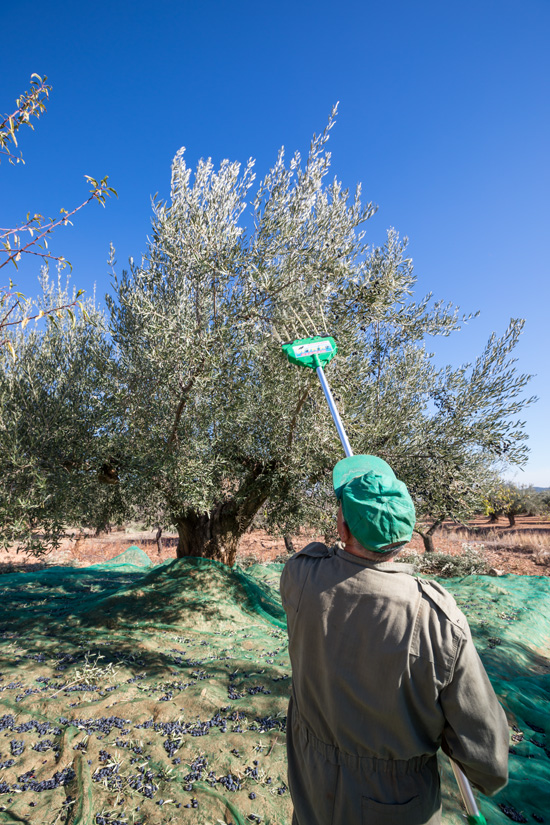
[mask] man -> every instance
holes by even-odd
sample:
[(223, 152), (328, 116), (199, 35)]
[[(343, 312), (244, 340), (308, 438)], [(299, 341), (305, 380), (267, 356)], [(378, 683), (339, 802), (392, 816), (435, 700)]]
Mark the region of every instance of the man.
[(294, 805), (293, 825), (436, 825), (441, 822), (441, 796), (436, 754), (440, 747), (462, 767), (473, 786), (491, 796), (507, 783), (508, 724), (474, 647), (466, 620), (450, 594), (436, 583), (412, 577), (412, 567), (390, 561), (411, 538), (415, 520), (414, 506), (407, 490), (383, 459), (361, 455), (341, 460), (333, 470), (334, 490), (339, 501), (338, 530), (344, 548), (328, 549), (324, 544), (312, 543), (288, 560), (281, 577), (281, 595), (287, 616), (293, 684), (288, 716), (287, 739), (289, 785)]

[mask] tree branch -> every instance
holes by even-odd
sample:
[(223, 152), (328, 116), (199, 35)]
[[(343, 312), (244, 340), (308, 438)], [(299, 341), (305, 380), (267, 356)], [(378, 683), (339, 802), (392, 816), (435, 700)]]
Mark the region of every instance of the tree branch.
[(176, 441), (177, 431), (185, 405), (188, 399), (189, 394), (204, 363), (204, 358), (203, 358), (188, 382), (182, 389), (182, 396), (177, 407), (175, 417), (170, 436), (167, 443), (166, 451), (168, 451)]
[[(47, 247), (46, 237), (60, 226), (69, 224), (71, 217), (94, 199), (104, 206), (106, 198), (112, 194), (116, 194), (115, 190), (107, 186), (107, 177), (98, 182), (88, 176), (85, 176), (92, 185), (91, 194), (86, 200), (69, 212), (63, 209), (61, 211), (64, 216), (56, 220), (51, 219), (44, 226), (40, 223), (42, 216), (36, 214), (23, 231), (31, 232), (31, 239), (24, 246), (20, 246), (17, 232), (22, 230), (6, 230), (2, 237), (9, 238), (0, 244), (7, 255), (5, 260), (0, 262), (0, 269), (12, 261), (17, 269), (17, 263), (20, 259), (22, 254), (30, 254), (30, 248), (43, 241)], [(64, 263), (70, 263), (62, 257), (56, 257), (45, 251), (41, 253), (33, 251), (33, 253), (45, 258), (53, 258)], [(15, 238), (15, 246), (12, 250), (9, 239), (10, 234)], [(36, 225), (38, 234), (34, 238), (33, 221)]]
[(287, 446), (288, 451), (291, 448), (298, 417), (309, 395), (310, 387), (308, 386), (302, 395), (299, 401), (293, 416), (291, 423), (290, 429), (287, 440)]

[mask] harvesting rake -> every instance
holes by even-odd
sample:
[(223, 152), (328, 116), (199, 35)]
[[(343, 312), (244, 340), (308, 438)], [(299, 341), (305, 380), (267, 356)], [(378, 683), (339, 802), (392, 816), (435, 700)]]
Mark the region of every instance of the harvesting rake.
[[(290, 363), (296, 365), (315, 370), (318, 376), (346, 456), (348, 457), (353, 455), (349, 440), (324, 373), (324, 367), (333, 359), (337, 352), (337, 347), (334, 339), (329, 336), (325, 337), (317, 336), (294, 340), (290, 343), (283, 344), (282, 348)], [(487, 825), (485, 817), (480, 813), (469, 781), (460, 767), (454, 760), (450, 759), (452, 769), (466, 809), (468, 825)]]

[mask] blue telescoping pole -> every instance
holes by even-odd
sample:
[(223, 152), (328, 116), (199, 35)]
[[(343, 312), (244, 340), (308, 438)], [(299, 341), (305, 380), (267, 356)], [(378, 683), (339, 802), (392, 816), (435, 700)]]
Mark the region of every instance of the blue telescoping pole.
[(322, 366), (318, 365), (316, 371), (319, 378), (332, 416), (345, 452), (346, 457), (352, 456), (353, 452), (350, 445), (349, 440), (333, 397), (329, 386), (326, 380)]

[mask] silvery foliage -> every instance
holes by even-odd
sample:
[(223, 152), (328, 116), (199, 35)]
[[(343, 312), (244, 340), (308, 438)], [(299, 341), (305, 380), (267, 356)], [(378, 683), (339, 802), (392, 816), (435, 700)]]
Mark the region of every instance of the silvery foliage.
[(388, 459), (411, 486), (421, 510), (442, 509), (452, 514), (455, 503), (465, 504), (464, 488), (497, 458), (520, 462), (524, 457), (523, 427), (513, 419), (525, 403), (521, 395), (528, 377), (516, 375), (509, 357), (522, 326), (515, 321), (502, 339), (494, 338), (475, 365), (438, 371), (425, 345), (426, 336), (449, 335), (466, 321), (451, 304), (413, 297), (415, 278), (404, 240), (392, 228), (383, 247), (370, 248), (363, 225), (376, 210), (372, 203), (361, 204), (359, 186), (352, 196), (337, 180), (325, 183), (331, 162), (326, 146), (335, 118), (335, 109), (324, 132), (313, 139), (305, 163), (297, 152), (287, 165), (283, 148), (265, 178), (256, 184), (253, 160), (244, 166), (224, 160), (217, 171), (210, 159), (198, 162), (194, 177), (181, 149), (174, 158), (169, 202), (154, 200), (152, 231), (143, 260), (114, 280), (114, 297), (108, 298), (119, 388), (113, 413), (113, 430), (127, 496), (149, 520), (173, 524), (190, 513), (210, 513), (229, 501), (250, 501), (251, 510), (262, 504), (264, 518), (281, 529), (291, 529), (304, 520), (319, 520), (331, 501), (330, 470), (343, 453), (315, 373), (288, 365), (281, 354), (280, 342), (317, 333), (334, 335), (340, 351), (326, 371), (355, 451), (377, 453)]
[(13, 358), (7, 348), (0, 348), (0, 458), (2, 469), (0, 480), (0, 546), (37, 554), (47, 552), (56, 546), (68, 526), (85, 523), (104, 524), (117, 509), (118, 490), (97, 483), (100, 470), (109, 457), (104, 381), (104, 368), (110, 357), (104, 316), (95, 307), (93, 297), (83, 302), (83, 312), (76, 316), (54, 309), (73, 300), (75, 293), (59, 278), (52, 280), (44, 266), (41, 279), (42, 293), (36, 300), (23, 301), (17, 310), (22, 320), (38, 313), (52, 313), (38, 321), (13, 326), (7, 333), (17, 357)]
[(531, 376), (516, 373), (512, 354), (523, 328), (523, 320), (512, 320), (502, 336), (492, 335), (480, 356), (472, 363), (455, 368), (447, 367), (435, 373), (427, 398), (428, 402), (422, 416), (422, 426), (414, 433), (410, 432), (406, 452), (400, 448), (394, 451), (394, 463), (400, 468), (409, 485), (417, 506), (421, 523), (429, 515), (432, 529), (449, 516), (461, 522), (482, 509), (484, 496), (498, 474), (509, 464), (522, 464), (528, 456), (527, 437), (520, 415), (526, 406), (537, 399), (523, 395)]

